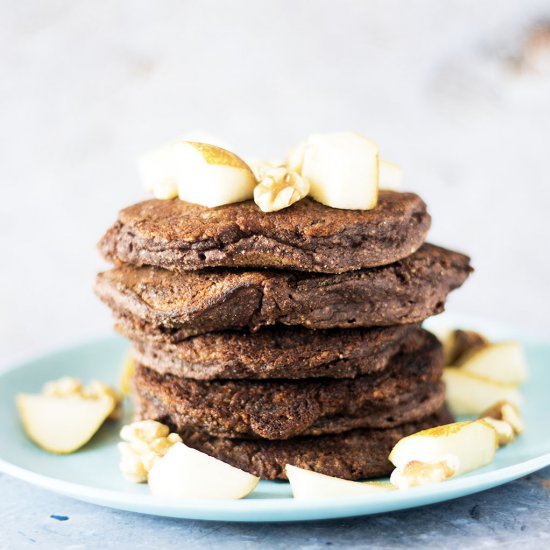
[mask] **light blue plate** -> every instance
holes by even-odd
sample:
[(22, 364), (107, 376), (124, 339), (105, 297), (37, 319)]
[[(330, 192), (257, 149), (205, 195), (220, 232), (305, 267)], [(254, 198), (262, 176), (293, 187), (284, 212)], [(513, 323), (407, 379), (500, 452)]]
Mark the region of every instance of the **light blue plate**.
[[(71, 456), (55, 456), (39, 449), (28, 440), (22, 430), (14, 404), (15, 394), (19, 392), (38, 392), (44, 382), (67, 374), (88, 381), (94, 378), (116, 384), (128, 343), (114, 337), (53, 353), (23, 364), (0, 375), (0, 470), (50, 490), (96, 504), (142, 513), (183, 518), (231, 521), (295, 521), (334, 518), (372, 514), (420, 506), (452, 499), (491, 488), (525, 475), (550, 464), (550, 399), (550, 343), (523, 339), (530, 368), (530, 378), (523, 388), (524, 398), (523, 411), (528, 431), (510, 446), (499, 450), (493, 464), (469, 474), (438, 485), (361, 497), (304, 501), (292, 500), (288, 483), (263, 481), (247, 499), (237, 501), (187, 500), (174, 502), (151, 496), (146, 486), (126, 482), (118, 472), (118, 456), (116, 446), (120, 424), (112, 423), (105, 425), (89, 444)], [(515, 332), (495, 330), (485, 323), (476, 323), (469, 320), (461, 325), (477, 329), (494, 338), (520, 338)], [(461, 326), (455, 319), (451, 325)]]

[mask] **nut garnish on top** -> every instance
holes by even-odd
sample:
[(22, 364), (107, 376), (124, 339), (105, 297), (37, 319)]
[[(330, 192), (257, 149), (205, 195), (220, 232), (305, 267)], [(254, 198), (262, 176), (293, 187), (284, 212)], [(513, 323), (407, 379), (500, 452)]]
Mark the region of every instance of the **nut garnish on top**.
[(254, 200), (263, 212), (274, 212), (288, 207), (306, 196), (309, 192), (310, 187), (309, 183), (296, 172), (290, 170), (284, 166), (267, 165), (264, 163), (254, 171), (259, 182), (254, 189)]
[(377, 144), (357, 132), (335, 132), (312, 135), (292, 150), (284, 165), (261, 163), (252, 168), (234, 153), (210, 144), (179, 140), (167, 144), (144, 155), (139, 161), (139, 169), (144, 185), (159, 199), (171, 199), (176, 198), (210, 207), (216, 207), (253, 198), (263, 212), (274, 212), (288, 207), (309, 194), (315, 200), (327, 206), (342, 209), (367, 210), (377, 207), (378, 187), (395, 190), (400, 187), (401, 169), (394, 163), (379, 160)]

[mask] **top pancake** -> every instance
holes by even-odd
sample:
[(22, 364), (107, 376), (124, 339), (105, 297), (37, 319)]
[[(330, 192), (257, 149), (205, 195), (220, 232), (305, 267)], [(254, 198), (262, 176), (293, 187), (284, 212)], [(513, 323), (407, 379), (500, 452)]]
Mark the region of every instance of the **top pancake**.
[(431, 219), (421, 198), (415, 194), (381, 191), (377, 208), (368, 211), (335, 209), (322, 205), (308, 197), (279, 212), (263, 213), (252, 200), (213, 208), (209, 208), (179, 200), (148, 200), (121, 210), (117, 221), (107, 232), (98, 245), (105, 258), (117, 264), (150, 265), (177, 271), (197, 270), (207, 267), (253, 267), (278, 268), (327, 273), (337, 273), (390, 264), (415, 252), (423, 243), (430, 225)]

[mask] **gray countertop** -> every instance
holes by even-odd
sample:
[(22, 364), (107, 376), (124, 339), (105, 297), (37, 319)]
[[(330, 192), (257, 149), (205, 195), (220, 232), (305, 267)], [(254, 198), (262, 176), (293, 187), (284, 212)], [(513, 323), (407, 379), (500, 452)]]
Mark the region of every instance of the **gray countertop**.
[[(488, 548), (513, 549), (523, 545), (530, 550), (550, 548), (550, 467), (504, 486), (449, 502), (411, 510), (368, 517), (318, 522), (258, 524), (207, 522), (162, 518), (135, 514), (100, 507), (50, 493), (4, 475), (0, 475), (0, 550), (35, 548), (77, 549), (114, 548), (159, 548), (182, 547), (187, 549), (202, 548), (246, 549), (259, 548), (396, 548)], [(51, 516), (62, 516), (62, 521)]]

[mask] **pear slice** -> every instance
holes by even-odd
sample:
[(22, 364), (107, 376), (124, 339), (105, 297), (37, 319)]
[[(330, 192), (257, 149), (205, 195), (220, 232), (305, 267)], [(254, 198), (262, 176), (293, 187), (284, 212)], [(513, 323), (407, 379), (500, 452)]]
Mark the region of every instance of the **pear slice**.
[(444, 363), (446, 366), (457, 365), (461, 358), (475, 349), (482, 347), (488, 344), (487, 339), (479, 333), (472, 330), (450, 329), (445, 331), (436, 331), (435, 334), (442, 343), (444, 356)]
[(183, 200), (209, 207), (215, 207), (253, 198), (253, 191), (256, 184), (256, 179), (250, 167), (235, 154), (212, 144), (178, 140), (158, 148), (144, 155), (138, 162), (138, 167), (144, 186), (160, 199), (169, 199), (178, 196)]
[(379, 162), (379, 188), (385, 190), (400, 191), (402, 187), (402, 168), (397, 164), (389, 161), (381, 160)]
[(135, 362), (132, 353), (128, 353), (124, 361), (120, 376), (119, 383), (120, 390), (123, 396), (129, 395), (131, 390), (131, 382), (135, 372)]
[[(468, 422), (460, 422), (428, 429), (406, 437), (400, 440), (394, 447), (389, 456), (389, 460), (402, 472), (406, 471), (408, 465), (412, 463), (420, 463), (436, 465), (445, 464), (453, 471), (440, 479), (459, 475), (481, 467), (491, 462), (494, 458), (498, 443), (496, 431), (482, 419)], [(399, 476), (392, 476), (392, 480)]]
[(302, 172), (303, 165), (306, 147), (307, 146), (306, 142), (302, 142), (290, 150), (287, 156), (286, 165), (289, 170), (301, 174)]
[(479, 415), (498, 401), (505, 400), (519, 406), (521, 400), (520, 393), (514, 385), (496, 383), (474, 375), (459, 368), (449, 367), (444, 369), (443, 380), (446, 385), (446, 401), (454, 416), (469, 415)]
[(374, 142), (355, 132), (338, 132), (326, 134), (316, 134), (309, 137), (304, 144), (300, 145), (291, 152), (287, 162), (288, 167), (302, 175), (310, 183), (310, 195), (317, 201), (333, 208), (367, 210), (376, 207), (378, 196), (378, 147)]
[(326, 475), (287, 464), (285, 467), (285, 471), (291, 486), (292, 492), (295, 499), (306, 500), (311, 500), (325, 498), (357, 496), (385, 492), (396, 489), (392, 484), (381, 482), (363, 482), (351, 481)]
[(491, 381), (503, 384), (520, 384), (525, 381), (527, 374), (527, 367), (523, 351), (521, 346), (518, 342), (512, 341), (493, 343), (479, 347), (475, 347), (461, 357), (457, 364), (461, 370)]
[(112, 396), (106, 394), (93, 398), (84, 398), (80, 395), (56, 396), (37, 394), (18, 394), (17, 399), (17, 405), (24, 429), (31, 440), (42, 448), (50, 452), (60, 454), (67, 454), (75, 451), (85, 445), (99, 429), (104, 422), (115, 409), (116, 401)]
[(259, 482), (259, 478), (181, 443), (175, 443), (162, 458), (155, 462), (148, 476), (150, 490), (153, 495), (163, 497), (183, 499), (238, 499), (243, 498), (253, 491)]

